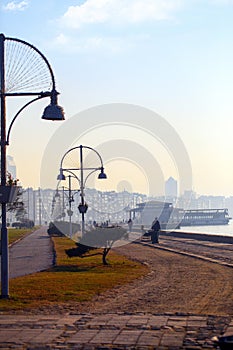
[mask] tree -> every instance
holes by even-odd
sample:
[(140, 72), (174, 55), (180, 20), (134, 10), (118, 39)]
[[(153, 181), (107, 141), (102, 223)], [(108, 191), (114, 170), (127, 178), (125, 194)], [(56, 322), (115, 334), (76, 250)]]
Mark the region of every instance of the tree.
[[(22, 200), (22, 193), (23, 195), (22, 187), (20, 186), (18, 186), (18, 179), (14, 179), (11, 174), (12, 173), (7, 172), (6, 177), (7, 177), (6, 182), (6, 187), (4, 188), (15, 188), (17, 192), (17, 195), (14, 201), (14, 202), (7, 203), (7, 212), (15, 212), (15, 214), (17, 221), (21, 216), (21, 218), (25, 216), (26, 212), (24, 205), (24, 203)], [(1, 218), (1, 214), (0, 216)]]
[(86, 254), (92, 250), (103, 248), (102, 253), (90, 254), (95, 255), (102, 254), (102, 261), (104, 265), (108, 265), (106, 257), (116, 241), (124, 238), (127, 233), (126, 229), (118, 226), (110, 226), (108, 227), (97, 227), (86, 233), (76, 244), (76, 248), (73, 248), (66, 250), (66, 254), (70, 257), (78, 256), (80, 257), (91, 256)]

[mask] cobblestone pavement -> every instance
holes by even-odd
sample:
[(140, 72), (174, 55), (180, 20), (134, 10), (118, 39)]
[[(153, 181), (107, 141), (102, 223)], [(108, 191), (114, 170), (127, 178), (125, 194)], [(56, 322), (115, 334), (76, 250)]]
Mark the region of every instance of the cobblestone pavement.
[(173, 315), (165, 314), (159, 315), (139, 313), (141, 314), (87, 314), (56, 316), (38, 316), (0, 315), (0, 349), (34, 349), (38, 350), (53, 349), (83, 349), (88, 350), (97, 349), (101, 350), (112, 349), (134, 349), (143, 350), (148, 349), (169, 350), (182, 350), (215, 349), (216, 347), (214, 340), (219, 334), (233, 334), (233, 320), (229, 317), (198, 316), (192, 315)]

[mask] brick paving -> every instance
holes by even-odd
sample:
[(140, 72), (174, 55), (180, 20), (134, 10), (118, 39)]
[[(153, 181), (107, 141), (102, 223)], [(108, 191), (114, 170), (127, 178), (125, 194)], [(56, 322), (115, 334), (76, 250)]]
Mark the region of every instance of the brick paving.
[(35, 316), (11, 315), (0, 315), (0, 349), (7, 349), (15, 348), (20, 349), (90, 349), (136, 349), (141, 350), (145, 349), (172, 350), (216, 349), (216, 344), (213, 339), (221, 334), (228, 334), (232, 332), (233, 328), (233, 318), (221, 316), (175, 315), (171, 314), (163, 315), (158, 315), (146, 313), (134, 314), (121, 313), (117, 314), (110, 314), (83, 314), (56, 316), (47, 316), (39, 315)]

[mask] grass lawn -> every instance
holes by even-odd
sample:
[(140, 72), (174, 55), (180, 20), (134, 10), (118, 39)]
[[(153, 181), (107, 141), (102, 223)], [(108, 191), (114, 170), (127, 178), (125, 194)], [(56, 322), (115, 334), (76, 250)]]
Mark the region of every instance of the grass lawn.
[(148, 268), (145, 266), (118, 255), (111, 250), (108, 256), (109, 265), (105, 266), (102, 263), (102, 259), (101, 255), (82, 258), (76, 257), (72, 258), (68, 258), (64, 250), (75, 246), (73, 241), (65, 237), (53, 237), (55, 247), (57, 254), (57, 265), (47, 271), (16, 278), (10, 280), (10, 300), (0, 300), (0, 311), (8, 311), (26, 308), (36, 308), (50, 304), (57, 304), (67, 302), (74, 303), (91, 300), (94, 295), (101, 293), (117, 285), (121, 285), (129, 282), (148, 272)]
[(23, 237), (31, 232), (35, 231), (38, 227), (34, 226), (36, 227), (30, 228), (23, 229), (25, 228), (20, 229), (10, 228), (8, 229), (9, 239), (9, 244), (11, 244), (19, 239)]

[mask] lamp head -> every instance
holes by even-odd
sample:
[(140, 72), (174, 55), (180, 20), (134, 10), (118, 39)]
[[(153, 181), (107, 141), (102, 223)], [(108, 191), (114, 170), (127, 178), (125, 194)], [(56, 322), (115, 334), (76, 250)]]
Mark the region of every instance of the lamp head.
[(57, 121), (66, 119), (65, 118), (64, 115), (64, 111), (62, 107), (57, 104), (57, 97), (58, 93), (54, 88), (51, 92), (50, 96), (51, 98), (51, 102), (44, 110), (42, 117), (42, 119), (47, 120), (53, 120), (53, 121), (57, 120)]
[(60, 172), (57, 177), (57, 180), (61, 180), (61, 181), (66, 179), (65, 175), (63, 174), (63, 170), (64, 169), (60, 168)]
[(102, 166), (100, 174), (98, 175), (98, 179), (107, 179), (107, 175), (104, 173), (104, 169)]

